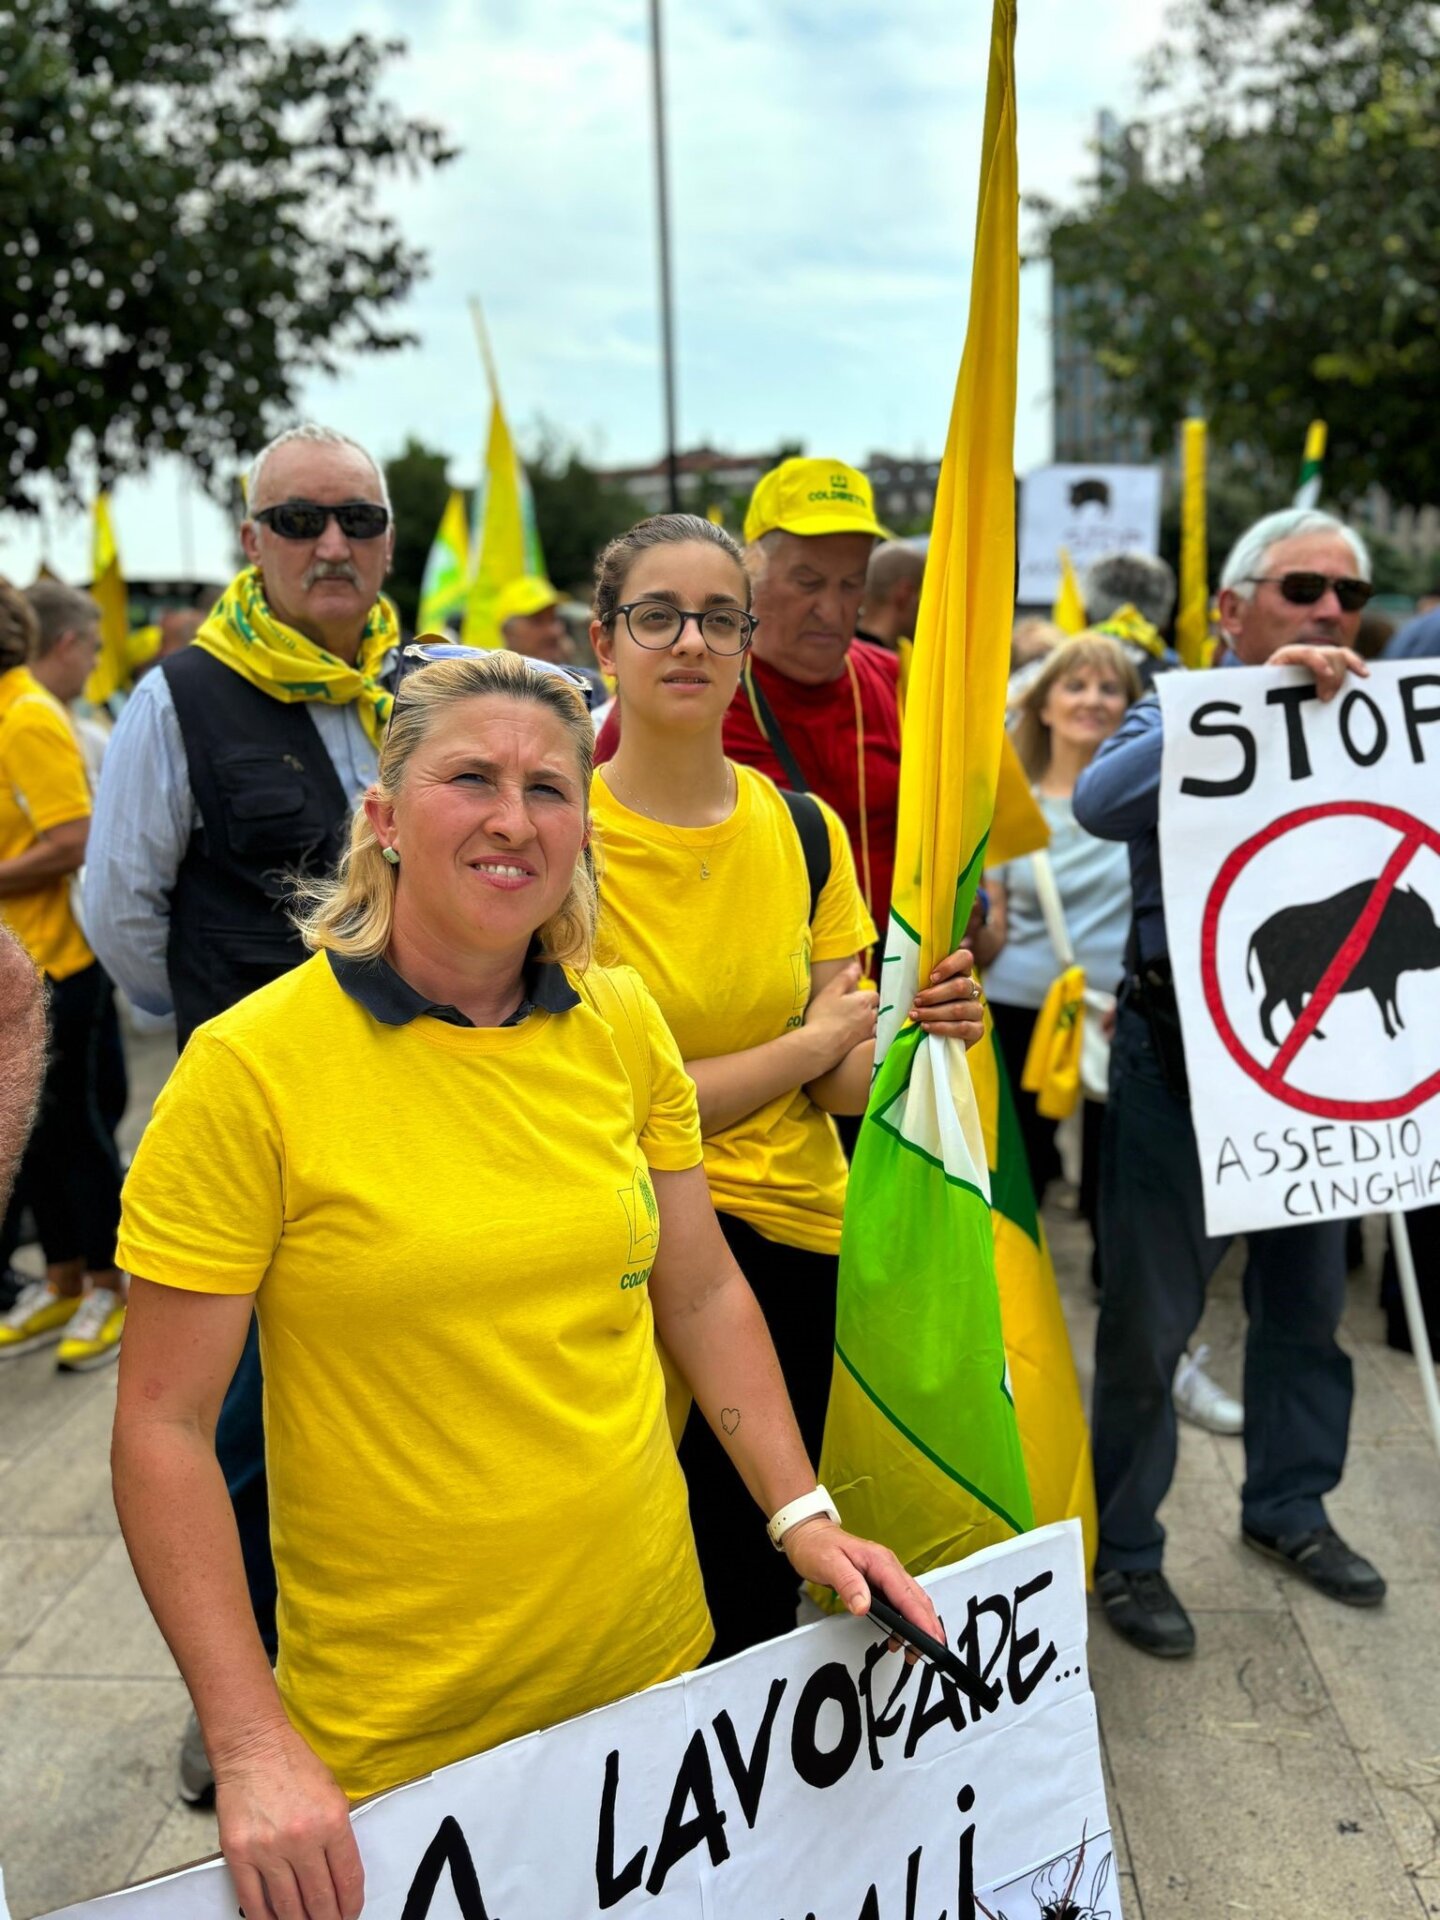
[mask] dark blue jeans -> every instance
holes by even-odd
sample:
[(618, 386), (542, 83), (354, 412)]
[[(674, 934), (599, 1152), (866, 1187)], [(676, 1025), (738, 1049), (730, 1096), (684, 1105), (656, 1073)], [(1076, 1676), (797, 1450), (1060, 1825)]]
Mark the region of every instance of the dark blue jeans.
[(250, 1598), (260, 1636), (273, 1665), (277, 1648), (276, 1615), (276, 1579), (270, 1541), (263, 1419), (263, 1385), (257, 1323), (253, 1314), (244, 1349), (221, 1410), (216, 1431), (216, 1451), (235, 1513)]
[[(1177, 1363), (1202, 1315), (1207, 1285), (1230, 1243), (1205, 1234), (1198, 1155), (1188, 1106), (1168, 1090), (1143, 1016), (1123, 1006), (1117, 1020), (1102, 1151), (1100, 1223), (1105, 1279), (1097, 1338), (1092, 1441), (1099, 1510), (1099, 1570), (1159, 1568), (1166, 1534), (1156, 1515), (1173, 1478), (1178, 1436), (1170, 1386)], [(1243, 1525), (1271, 1535), (1309, 1529), (1324, 1523), (1323, 1496), (1337, 1485), (1344, 1466), (1353, 1393), (1352, 1367), (1335, 1338), (1345, 1301), (1344, 1222), (1330, 1222), (1250, 1234), (1243, 1296), (1249, 1320), (1244, 1373), (1246, 1475), (1240, 1502)]]

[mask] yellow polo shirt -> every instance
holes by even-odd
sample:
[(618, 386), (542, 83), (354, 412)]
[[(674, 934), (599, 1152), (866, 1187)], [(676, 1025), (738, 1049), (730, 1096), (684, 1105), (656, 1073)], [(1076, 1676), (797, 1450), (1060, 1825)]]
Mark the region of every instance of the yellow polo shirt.
[(353, 1797), (368, 1794), (694, 1668), (712, 1639), (683, 1485), (668, 1427), (647, 1282), (659, 1241), (649, 1169), (682, 1170), (700, 1162), (694, 1091), (651, 997), (634, 982), (650, 1053), (650, 1116), (637, 1142), (631, 1084), (607, 1023), (587, 1003), (501, 1028), (456, 1027), (429, 1016), (384, 1026), (341, 989), (323, 953), (198, 1029), (159, 1098), (125, 1186), (119, 1264), (151, 1281), (192, 1291), (256, 1296), (261, 1338), (272, 1537), (279, 1585), (279, 1687), (292, 1721)]
[[(91, 798), (83, 753), (63, 705), (22, 666), (0, 675), (0, 859), (10, 859), (29, 851), (43, 833), (91, 814)], [(65, 874), (21, 893), (0, 896), (0, 914), (38, 967), (56, 981), (63, 980), (92, 964), (93, 957), (71, 907), (73, 874)]]
[[(831, 849), (831, 868), (811, 928), (805, 859), (791, 813), (771, 779), (753, 769), (736, 765), (737, 805), (719, 827), (684, 829), (653, 821), (623, 805), (598, 772), (592, 787), (592, 811), (601, 835), (602, 952), (636, 968), (654, 995), (686, 1061), (752, 1049), (801, 1024), (810, 998), (812, 963), (852, 957), (877, 937), (859, 889), (848, 837), (839, 816), (821, 802)], [(818, 1252), (838, 1253), (848, 1168), (832, 1121), (798, 1088), (704, 1139), (704, 1163), (713, 1203), (776, 1242)]]

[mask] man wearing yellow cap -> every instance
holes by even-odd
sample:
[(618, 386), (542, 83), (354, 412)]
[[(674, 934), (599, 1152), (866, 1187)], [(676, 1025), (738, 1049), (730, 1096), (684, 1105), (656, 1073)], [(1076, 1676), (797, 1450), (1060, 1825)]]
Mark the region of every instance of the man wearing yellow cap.
[(602, 676), (592, 668), (576, 664), (570, 634), (559, 610), (561, 597), (549, 581), (537, 576), (520, 576), (501, 589), (495, 601), (495, 619), (503, 647), (535, 659), (571, 668), (592, 682), (597, 706), (607, 698)]
[(872, 549), (888, 535), (876, 518), (871, 487), (865, 476), (841, 461), (792, 457), (759, 480), (744, 523), (758, 624), (740, 688), (725, 724), (725, 751), (735, 760), (760, 769), (783, 786), (813, 790), (840, 814), (849, 833), (867, 905), (883, 936), (893, 877), (900, 763), (897, 655), (854, 637)]

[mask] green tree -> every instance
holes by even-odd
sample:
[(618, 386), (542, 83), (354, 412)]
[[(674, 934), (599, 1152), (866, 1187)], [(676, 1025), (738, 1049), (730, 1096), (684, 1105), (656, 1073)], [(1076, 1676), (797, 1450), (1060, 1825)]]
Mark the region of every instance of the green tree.
[(625, 489), (604, 479), (555, 428), (542, 424), (526, 459), (538, 530), (549, 576), (556, 586), (582, 600), (589, 600), (596, 555), (609, 540), (645, 516), (646, 507)]
[(406, 626), (415, 625), (425, 564), (450, 492), (447, 457), (410, 436), (401, 454), (384, 464), (396, 529), (394, 556), (386, 590), (397, 603)]
[(141, 469), (160, 450), (182, 453), (212, 485), (294, 407), (303, 377), (336, 368), (343, 353), (388, 351), (410, 340), (385, 319), (421, 273), (424, 260), (377, 205), (377, 187), (392, 173), (440, 164), (452, 156), (438, 128), (396, 112), (376, 95), (381, 69), (402, 47), (358, 33), (334, 44), (284, 31), (289, 0), (37, 0), (0, 11), (0, 64), (7, 101), (0, 134), (0, 508), (35, 510), (41, 475), (53, 474), (73, 499), (95, 455), (104, 481)]
[(1209, 416), (1213, 438), (1273, 501), (1293, 489), (1307, 421), (1318, 415), (1330, 423), (1325, 491), (1349, 502), (1375, 481), (1400, 500), (1440, 500), (1440, 444), (1434, 432), (1434, 398), (1440, 373), (1440, 7), (1420, 0), (1181, 0), (1171, 11), (1168, 37), (1148, 72), (1149, 111), (1130, 131), (1128, 155), (1101, 154), (1099, 172), (1078, 209), (1037, 202), (1057, 280), (1076, 290), (1076, 324), (1135, 416), (1149, 423), (1157, 452), (1171, 447), (1176, 422), (1195, 404)]

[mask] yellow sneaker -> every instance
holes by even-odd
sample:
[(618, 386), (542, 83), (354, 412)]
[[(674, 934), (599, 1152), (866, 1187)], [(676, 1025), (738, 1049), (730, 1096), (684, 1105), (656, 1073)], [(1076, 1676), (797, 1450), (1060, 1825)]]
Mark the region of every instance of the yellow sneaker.
[(58, 1340), (81, 1304), (81, 1296), (60, 1297), (43, 1281), (32, 1281), (22, 1291), (11, 1307), (0, 1319), (0, 1359), (17, 1356)]
[(57, 1366), (59, 1370), (84, 1371), (99, 1367), (117, 1358), (126, 1315), (125, 1299), (108, 1288), (96, 1287), (84, 1296), (68, 1327), (57, 1351)]

